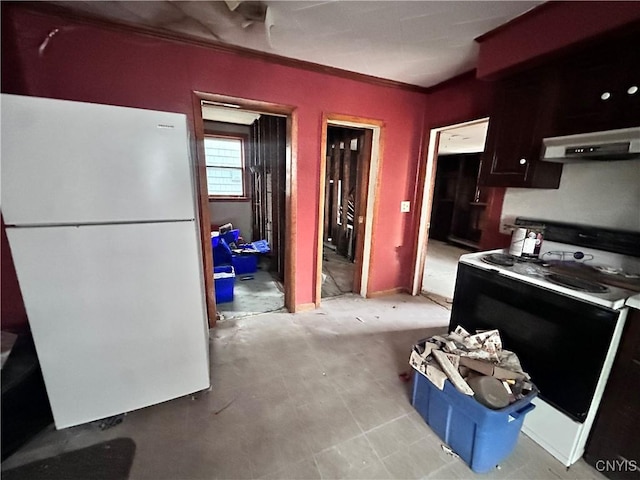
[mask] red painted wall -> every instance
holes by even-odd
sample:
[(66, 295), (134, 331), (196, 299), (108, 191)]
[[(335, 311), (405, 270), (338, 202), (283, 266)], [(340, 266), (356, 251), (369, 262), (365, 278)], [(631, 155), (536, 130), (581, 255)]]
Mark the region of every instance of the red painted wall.
[[(297, 69), (172, 41), (100, 28), (48, 15), (32, 13), (21, 7), (2, 3), (2, 92), (181, 112), (193, 119), (191, 91), (197, 90), (296, 106), (299, 117), (298, 156), (297, 253), (296, 304), (312, 302), (315, 272), (314, 255), (317, 236), (318, 167), (322, 114), (326, 112), (372, 118), (385, 121), (378, 215), (374, 222), (374, 248), (372, 254), (370, 286), (371, 292), (409, 286), (418, 209), (409, 214), (399, 215), (399, 201), (421, 198), (417, 191), (418, 162), (424, 160), (422, 140), (432, 127), (448, 125), (486, 116), (489, 110), (489, 86), (467, 75), (446, 84), (427, 95), (409, 92)], [(529, 20), (516, 22), (505, 30), (509, 35), (496, 35), (484, 41), (479, 60), (480, 77), (502, 70), (640, 17), (638, 2), (598, 2), (562, 2), (534, 14)], [(4, 278), (15, 278), (12, 263), (4, 260), (8, 250), (3, 243), (2, 281), (3, 326), (7, 297)], [(502, 192), (496, 191), (489, 218), (499, 222)], [(14, 296), (11, 317), (24, 322), (22, 300)], [(494, 245), (501, 237), (482, 238), (482, 246)], [(39, 50), (47, 36), (58, 29), (44, 49)]]
[[(636, 1), (566, 1), (564, 2), (548, 2), (517, 19), (510, 24), (480, 39), (480, 47), (477, 68), (479, 78), (486, 78), (499, 75), (504, 72), (515, 69), (519, 65), (572, 46), (582, 41), (636, 21), (640, 21), (640, 2)], [(629, 48), (639, 48), (630, 44)]]
[[(426, 95), (360, 82), (274, 64), (192, 45), (88, 25), (15, 7), (3, 9), (3, 92), (178, 112), (193, 118), (192, 91), (196, 90), (296, 106), (298, 114), (298, 192), (296, 241), (297, 245), (296, 304), (305, 304), (313, 301), (319, 184), (319, 161), (322, 113), (328, 112), (384, 120), (382, 162), (378, 216), (374, 221), (374, 237), (381, 235), (374, 243), (371, 266), (370, 290), (374, 292), (409, 286), (415, 229), (413, 217), (399, 214), (400, 201), (409, 199), (414, 202), (415, 178), (421, 151)], [(53, 29), (58, 29), (43, 50), (38, 49)]]
[[(439, 87), (429, 94), (426, 113), (428, 131), (433, 128), (446, 126), (490, 116), (490, 106), (493, 93), (490, 82), (478, 80), (474, 71), (468, 73), (455, 78)], [(481, 250), (500, 248), (508, 245), (509, 237), (499, 233), (500, 218), (505, 190), (504, 188), (486, 188), (488, 192), (488, 204), (485, 214), (485, 224), (479, 246)]]

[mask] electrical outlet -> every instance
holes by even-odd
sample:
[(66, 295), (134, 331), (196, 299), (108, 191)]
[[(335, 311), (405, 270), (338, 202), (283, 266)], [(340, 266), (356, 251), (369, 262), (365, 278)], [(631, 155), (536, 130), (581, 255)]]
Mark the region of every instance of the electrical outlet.
[(405, 213), (410, 212), (410, 201), (402, 201), (401, 204), (400, 209), (401, 213)]

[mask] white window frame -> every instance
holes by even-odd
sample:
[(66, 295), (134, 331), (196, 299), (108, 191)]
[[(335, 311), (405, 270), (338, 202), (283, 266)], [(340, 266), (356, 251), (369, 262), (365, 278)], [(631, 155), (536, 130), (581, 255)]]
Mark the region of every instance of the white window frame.
[(236, 140), (240, 141), (241, 167), (232, 167), (221, 165), (207, 165), (206, 156), (206, 151), (205, 154), (205, 167), (208, 171), (209, 168), (222, 168), (241, 171), (242, 185), (242, 195), (212, 194), (209, 191), (209, 185), (207, 180), (207, 191), (209, 200), (248, 200), (249, 198), (247, 190), (248, 184), (246, 177), (246, 164), (245, 143), (247, 139), (241, 135), (223, 134), (211, 134), (205, 134), (204, 138), (215, 138)]

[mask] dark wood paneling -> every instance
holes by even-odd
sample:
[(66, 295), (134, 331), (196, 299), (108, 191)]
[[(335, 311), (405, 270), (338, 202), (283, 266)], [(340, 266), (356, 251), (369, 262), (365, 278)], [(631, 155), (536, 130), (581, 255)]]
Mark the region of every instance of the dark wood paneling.
[(332, 184), (328, 181), (331, 177), (332, 168), (333, 164), (332, 157), (328, 152), (325, 156), (326, 164), (325, 168), (324, 197), (324, 215), (322, 239), (325, 243), (328, 239), (330, 234), (331, 222), (330, 223), (331, 215), (331, 208), (332, 204), (331, 200)]
[(251, 130), (249, 138), (249, 158), (250, 184), (252, 200), (252, 212), (253, 238), (264, 238), (264, 224), (263, 226), (264, 216), (262, 213), (262, 197), (260, 193), (262, 189), (263, 176), (261, 172), (259, 151), (258, 147), (260, 140), (260, 133), (257, 121), (251, 125)]
[[(358, 199), (360, 186), (359, 181), (363, 172), (362, 162), (370, 163), (370, 156), (365, 160), (360, 160), (365, 139), (363, 130), (338, 127), (328, 127), (327, 156), (331, 164), (329, 171), (331, 176), (326, 183), (332, 182), (332, 189), (327, 189), (330, 193), (324, 200), (330, 218), (324, 220), (328, 226), (324, 233), (324, 240), (331, 238), (339, 254), (353, 261), (356, 255), (357, 218), (365, 213), (359, 213)], [(357, 150), (351, 150), (351, 144), (354, 139), (357, 143)], [(340, 224), (336, 221), (340, 217)]]
[(250, 138), (251, 148), (251, 183), (253, 191), (253, 214), (254, 236), (260, 239), (266, 239), (270, 244), (272, 261), (269, 268), (283, 281), (285, 276), (286, 228), (286, 207), (287, 177), (286, 164), (287, 120), (283, 117), (262, 115), (253, 125)]
[(332, 146), (332, 174), (331, 178), (332, 184), (331, 198), (328, 200), (331, 202), (330, 213), (331, 211), (330, 220), (330, 231), (329, 236), (334, 243), (339, 233), (337, 228), (338, 204), (337, 200), (339, 196), (338, 179), (340, 178), (341, 164), (341, 158), (340, 139), (331, 136), (329, 142)]
[(342, 164), (341, 179), (342, 183), (341, 188), (341, 203), (342, 207), (341, 212), (341, 234), (338, 239), (338, 252), (349, 259), (349, 254), (352, 230), (349, 230), (348, 226), (353, 226), (353, 221), (349, 219), (349, 204), (351, 197), (351, 180), (352, 152), (350, 146), (351, 141), (345, 137), (344, 144), (344, 149), (342, 149), (343, 159)]
[(277, 257), (278, 267), (277, 271), (280, 279), (284, 281), (285, 265), (286, 231), (286, 119), (282, 117), (272, 117), (274, 126), (275, 140), (274, 154), (276, 161), (276, 168), (274, 182), (273, 200), (277, 214), (274, 227), (276, 243), (278, 248)]
[(460, 243), (477, 249), (484, 226), (484, 215), (487, 204), (489, 189), (479, 188), (477, 182), (481, 153), (473, 154), (443, 155), (438, 157), (437, 168), (429, 233), (430, 237), (439, 240)]

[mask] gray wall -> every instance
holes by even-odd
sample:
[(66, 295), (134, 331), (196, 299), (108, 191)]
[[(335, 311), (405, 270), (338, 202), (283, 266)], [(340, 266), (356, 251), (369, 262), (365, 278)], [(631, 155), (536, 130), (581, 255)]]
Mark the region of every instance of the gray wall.
[(252, 238), (251, 202), (238, 202), (210, 201), (209, 206), (211, 222), (212, 225), (223, 225), (227, 223), (232, 223), (235, 228), (240, 229), (240, 232), (246, 242), (257, 240)]
[(560, 186), (558, 190), (507, 188), (504, 200), (501, 220), (501, 224), (510, 223), (518, 216), (525, 216), (543, 219), (638, 231), (640, 231), (640, 160), (631, 161), (597, 162), (564, 165)]

